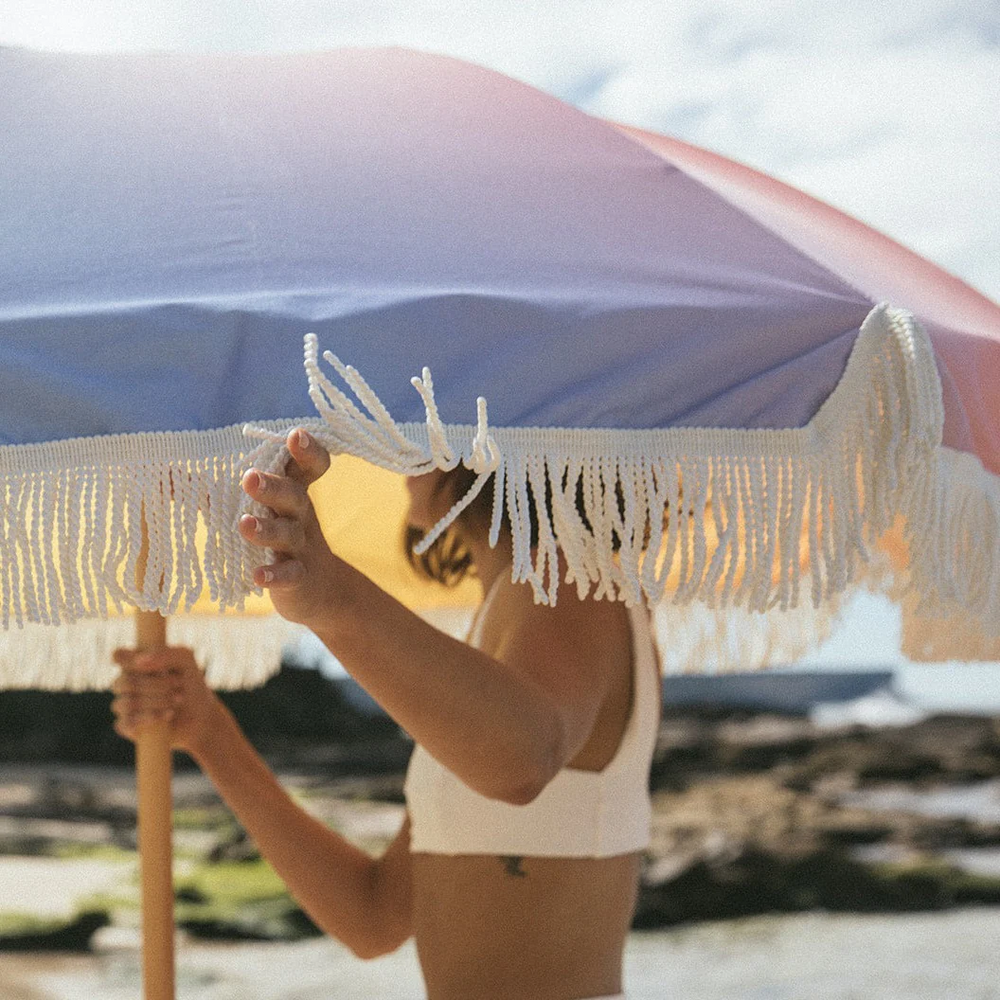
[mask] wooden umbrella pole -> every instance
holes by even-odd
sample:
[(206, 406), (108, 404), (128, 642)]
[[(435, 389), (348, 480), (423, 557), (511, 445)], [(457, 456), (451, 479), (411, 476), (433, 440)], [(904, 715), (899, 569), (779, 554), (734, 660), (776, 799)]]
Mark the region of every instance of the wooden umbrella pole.
[[(172, 811), (170, 722), (157, 720), (142, 727), (136, 737), (136, 761), (138, 804), (138, 844), (142, 894), (142, 941), (144, 999), (149, 1000), (175, 1000), (174, 925), (174, 904), (172, 874)], [(166, 647), (166, 619), (157, 612), (135, 611), (136, 648), (140, 651)], [(140, 587), (145, 574), (148, 540), (145, 519), (143, 517), (143, 542), (137, 572)]]
[[(175, 1000), (173, 887), (172, 878), (172, 816), (170, 723), (158, 720), (142, 727), (136, 739), (136, 758), (138, 805), (138, 844), (142, 892), (143, 979), (145, 1000)], [(157, 612), (136, 611), (136, 649), (145, 650), (166, 646), (166, 619)]]

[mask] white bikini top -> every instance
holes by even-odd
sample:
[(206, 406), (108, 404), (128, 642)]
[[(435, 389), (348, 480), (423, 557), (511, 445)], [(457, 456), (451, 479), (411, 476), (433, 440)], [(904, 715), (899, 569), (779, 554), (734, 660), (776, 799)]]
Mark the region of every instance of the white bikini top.
[[(571, 857), (608, 857), (644, 849), (650, 841), (651, 806), (648, 788), (649, 770), (659, 724), (661, 691), (648, 613), (641, 605), (630, 609), (633, 670), (633, 695), (631, 713), (614, 758), (599, 772), (564, 767), (528, 805), (514, 805), (485, 797), (467, 786), (418, 745), (413, 749), (404, 788), (411, 823), (410, 851), (454, 855), (472, 854)], [(494, 586), (484, 602), (469, 638), (470, 645), (479, 646), (485, 613), (495, 590)]]

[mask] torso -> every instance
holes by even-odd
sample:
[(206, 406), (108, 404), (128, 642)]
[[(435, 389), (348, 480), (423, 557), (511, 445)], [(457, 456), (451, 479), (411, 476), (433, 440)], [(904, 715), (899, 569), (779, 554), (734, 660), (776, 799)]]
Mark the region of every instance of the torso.
[(517, 998), (549, 1000), (610, 995), (620, 991), (622, 952), (634, 908), (639, 865), (638, 853), (602, 859), (556, 858), (507, 859), (493, 856), (453, 856), (419, 853), (412, 856), (414, 934), (430, 1000), (495, 1000)]
[[(613, 995), (621, 990), (621, 957), (635, 904), (640, 854), (634, 851), (609, 857), (547, 857), (413, 852), (412, 859), (414, 933), (430, 1000), (456, 1000), (522, 997), (542, 1000)], [(588, 740), (569, 766), (580, 770), (599, 771), (615, 757), (632, 708), (633, 681), (630, 614), (622, 604), (594, 603), (602, 628), (613, 630), (620, 653), (607, 667), (615, 675)], [(495, 656), (503, 644), (503, 623), (509, 613), (512, 585), (507, 584), (485, 610), (475, 645)]]

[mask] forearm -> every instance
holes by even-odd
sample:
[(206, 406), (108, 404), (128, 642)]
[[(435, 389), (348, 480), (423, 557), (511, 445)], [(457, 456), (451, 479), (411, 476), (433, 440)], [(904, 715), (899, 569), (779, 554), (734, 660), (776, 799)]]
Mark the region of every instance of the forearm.
[(384, 938), (399, 921), (397, 914), (387, 920), (379, 885), (379, 862), (349, 843), (296, 804), (243, 735), (231, 714), (220, 704), (211, 730), (192, 754), (302, 907), (324, 931), (339, 939), (365, 958), (389, 949)]
[(561, 764), (561, 735), (558, 713), (546, 693), (532, 679), (484, 653), (433, 628), (347, 564), (339, 562), (336, 587), (323, 620), (313, 624), (314, 630), (349, 672), (413, 738), (477, 792), (513, 801), (530, 798)]
[(517, 669), (441, 634), (422, 621), (329, 550), (306, 490), (329, 466), (328, 454), (297, 430), (287, 436), (291, 461), (282, 475), (249, 469), (243, 480), (243, 489), (274, 516), (243, 516), (238, 527), (244, 539), (263, 549), (270, 549), (276, 558), (255, 570), (254, 582), (267, 587), (278, 613), (313, 630), (368, 692), (439, 761), (479, 792), (509, 801), (530, 800), (568, 758), (567, 717), (576, 716), (575, 739), (586, 732), (590, 705), (584, 712), (564, 711), (567, 701), (552, 696), (532, 675), (532, 669)]

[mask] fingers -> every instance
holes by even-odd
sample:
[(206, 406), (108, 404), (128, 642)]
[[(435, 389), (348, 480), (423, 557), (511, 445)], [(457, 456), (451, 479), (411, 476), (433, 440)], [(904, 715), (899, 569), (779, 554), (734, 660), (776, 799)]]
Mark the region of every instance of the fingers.
[(297, 519), (289, 518), (259, 518), (249, 514), (241, 517), (239, 524), (240, 533), (248, 541), (255, 545), (272, 549), (282, 553), (290, 553), (302, 547), (305, 537), (301, 522)]
[(241, 484), (247, 495), (274, 513), (275, 517), (263, 517), (247, 514), (240, 518), (238, 529), (246, 541), (275, 553), (274, 562), (255, 569), (253, 577), (256, 586), (274, 589), (289, 588), (301, 582), (307, 570), (301, 559), (306, 557), (305, 548), (317, 530), (312, 504), (307, 491), (308, 486), (326, 472), (330, 465), (329, 452), (301, 427), (288, 433), (287, 445), (291, 459), (282, 476), (252, 468), (244, 474)]
[(172, 723), (174, 718), (174, 711), (160, 713), (152, 713), (120, 714), (116, 712), (112, 727), (115, 732), (123, 738), (135, 741), (139, 736), (144, 727), (156, 722)]
[(117, 718), (128, 721), (133, 726), (142, 722), (161, 719), (168, 721), (172, 719), (179, 703), (179, 696), (174, 692), (157, 697), (141, 694), (120, 695), (112, 700), (112, 710)]
[(288, 433), (287, 444), (292, 460), (287, 464), (283, 476), (250, 469), (244, 474), (241, 485), (249, 496), (280, 514), (297, 514), (302, 512), (308, 502), (305, 492), (306, 488), (325, 473), (330, 465), (330, 454), (310, 435), (302, 429), (296, 429)]
[(286, 476), (275, 475), (251, 468), (242, 476), (241, 485), (247, 495), (280, 516), (301, 516), (308, 511), (310, 504), (305, 485)]
[(157, 721), (173, 721), (178, 707), (183, 700), (180, 675), (176, 672), (162, 672), (152, 673), (132, 670), (119, 675), (112, 687), (115, 694), (111, 707), (115, 719), (114, 728), (120, 735), (130, 738), (145, 724)]
[(169, 672), (181, 672), (198, 669), (192, 649), (177, 646), (146, 650), (138, 650), (123, 648), (116, 649), (112, 655), (112, 660), (126, 672), (153, 674)]
[(136, 741), (145, 726), (155, 723), (169, 724), (172, 744), (181, 749), (187, 749), (193, 734), (197, 735), (211, 707), (213, 696), (191, 650), (183, 647), (167, 647), (143, 651), (119, 649), (113, 653), (113, 659), (122, 669), (112, 685), (114, 696), (112, 703), (115, 732), (128, 739)]
[(305, 535), (300, 521), (288, 518), (263, 519), (244, 514), (239, 523), (239, 531), (250, 543), (271, 549), (275, 554), (275, 561), (258, 567), (254, 570), (253, 579), (256, 586), (278, 589), (295, 585), (303, 579), (305, 568), (302, 562), (293, 556), (302, 552), (305, 542)]
[(330, 466), (330, 457), (328, 451), (303, 429), (299, 428), (289, 432), (286, 443), (293, 460), (286, 468), (286, 475), (308, 486), (323, 475)]
[(254, 581), (257, 586), (278, 589), (294, 585), (302, 579), (304, 572), (304, 567), (300, 561), (293, 559), (284, 559), (284, 560), (256, 568), (254, 572)]
[(178, 673), (171, 671), (161, 671), (150, 673), (133, 670), (126, 670), (117, 677), (112, 685), (112, 691), (118, 698), (133, 699), (143, 699), (153, 703), (165, 702), (180, 693), (181, 681)]

